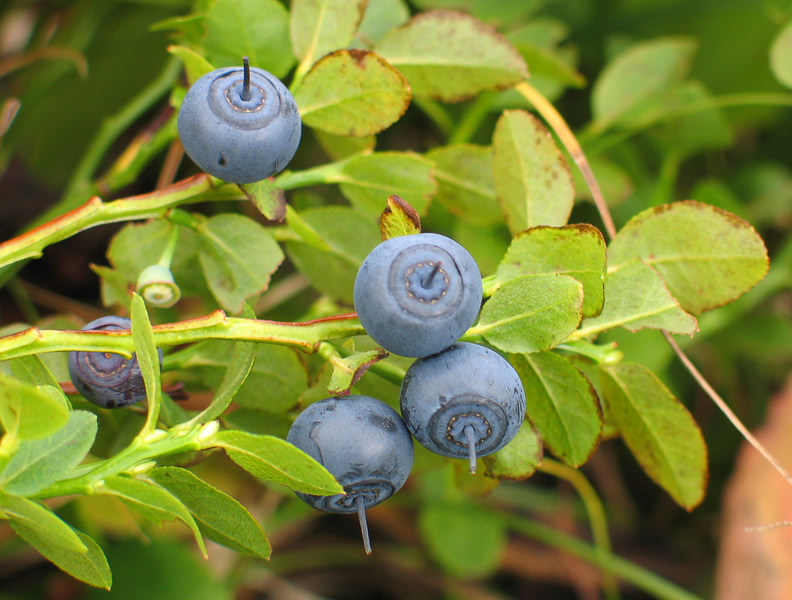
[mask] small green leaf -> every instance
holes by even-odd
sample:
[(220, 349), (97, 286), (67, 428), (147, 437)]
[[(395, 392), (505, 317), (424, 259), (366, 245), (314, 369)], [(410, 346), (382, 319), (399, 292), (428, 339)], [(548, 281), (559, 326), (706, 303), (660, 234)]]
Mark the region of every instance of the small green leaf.
[[(290, 410), (299, 400), (299, 396), (308, 387), (308, 379), (305, 367), (293, 349), (275, 345), (238, 342), (233, 346), (226, 341), (213, 341), (207, 343), (185, 363), (185, 367), (196, 372), (206, 386), (217, 391), (214, 404), (221, 396), (224, 400), (202, 418), (207, 421), (217, 417), (217, 410), (232, 398), (237, 405), (279, 412)], [(244, 381), (237, 391), (233, 388), (243, 377)], [(253, 360), (252, 366), (247, 362)]]
[(501, 480), (518, 481), (526, 479), (534, 473), (542, 461), (543, 453), (542, 439), (536, 430), (528, 422), (523, 422), (516, 436), (505, 446), (500, 450), (483, 458), (486, 476)]
[(275, 272), (284, 258), (281, 249), (264, 227), (251, 219), (240, 214), (224, 213), (211, 217), (198, 229), (203, 242), (199, 255), (201, 267), (213, 295), (224, 309), (237, 313), (241, 311), (245, 300), (252, 295), (265, 291), (269, 284), (271, 274)]
[(516, 84), (528, 76), (527, 68), (521, 55), (501, 36), (492, 28), (466, 14), (448, 11), (429, 11), (416, 16), (403, 26), (393, 30), (384, 36), (375, 49), (381, 55), (404, 74), (416, 96), (429, 96), (448, 102), (459, 101), (488, 89), (500, 89)]
[(338, 396), (347, 394), (350, 390), (373, 364), (387, 357), (389, 353), (378, 347), (377, 349), (356, 353), (344, 358), (338, 358), (331, 362), (333, 370), (327, 390), (330, 395)]
[(347, 47), (351, 41), (363, 17), (368, 0), (292, 0), (291, 5), (290, 34), (294, 51), (300, 61), (309, 65), (330, 52)]
[(225, 449), (229, 457), (237, 464), (257, 478), (278, 483), (307, 494), (328, 495), (343, 493), (343, 488), (321, 464), (301, 450), (282, 439), (266, 435), (257, 435), (239, 431), (221, 431), (214, 438), (214, 443)]
[(180, 59), (184, 65), (188, 83), (191, 85), (201, 77), (216, 68), (201, 55), (192, 49), (184, 46), (172, 45), (167, 48), (168, 52)]
[(38, 439), (51, 435), (65, 424), (68, 418), (68, 408), (59, 396), (49, 393), (44, 386), (40, 388), (9, 376), (0, 374), (0, 422), (7, 433), (19, 441)]
[(694, 40), (678, 37), (668, 37), (637, 43), (619, 55), (609, 63), (595, 83), (592, 94), (592, 110), (595, 118), (601, 128), (605, 128), (622, 117), (637, 105), (685, 77), (689, 70), (696, 47)]
[(51, 484), (68, 476), (71, 470), (86, 456), (92, 445), (97, 433), (97, 419), (94, 414), (86, 411), (71, 411), (66, 425), (47, 438), (22, 442), (0, 474), (0, 488), (9, 493), (26, 496), (32, 495)]
[(774, 39), (770, 51), (770, 66), (773, 73), (777, 80), (785, 86), (792, 88), (792, 20), (781, 29)]
[(502, 216), (496, 195), (493, 173), (492, 148), (465, 144), (433, 148), (425, 155), (436, 163), (434, 175), (438, 183), (437, 199), (448, 211), (473, 225), (484, 226), (502, 222)]
[(525, 229), (539, 225), (560, 226), (567, 224), (574, 202), (574, 187), (572, 177), (566, 161), (547, 130), (535, 117), (523, 110), (508, 110), (503, 112), (497, 123), (493, 137), (493, 167), (495, 187), (506, 222), (513, 235)]
[(383, 241), (396, 237), (421, 233), (421, 228), (420, 217), (413, 207), (397, 195), (392, 195), (387, 198), (386, 207), (383, 211), (379, 221), (380, 227), (381, 237)]
[(87, 548), (75, 531), (66, 523), (45, 506), (23, 497), (0, 492), (0, 513), (14, 525), (19, 524), (34, 532), (53, 546), (77, 552), (86, 552)]
[(544, 443), (559, 458), (572, 467), (577, 467), (585, 463), (594, 451), (599, 441), (602, 428), (602, 417), (597, 396), (591, 384), (585, 376), (563, 357), (550, 352), (541, 352), (532, 354), (511, 355), (510, 361), (519, 373), (525, 389), (527, 403), (526, 416), (538, 430)]
[[(215, 395), (211, 403), (200, 415), (200, 422), (208, 422), (223, 414), (246, 381), (253, 367), (259, 345), (254, 342), (236, 341), (231, 352), (231, 359), (219, 386), (211, 386), (216, 390)], [(251, 317), (246, 314), (247, 318), (255, 318), (255, 314)]]
[(605, 280), (605, 301), (602, 312), (596, 317), (583, 320), (580, 330), (574, 335), (578, 339), (620, 326), (634, 332), (645, 328), (660, 329), (675, 333), (691, 335), (698, 331), (697, 320), (682, 309), (676, 299), (672, 297), (662, 279), (655, 269), (636, 260), (608, 273)]
[(269, 541), (261, 527), (243, 505), (233, 498), (207, 483), (188, 470), (176, 467), (161, 467), (150, 472), (149, 477), (176, 496), (191, 512), (208, 537), (219, 543), (240, 552), (268, 560), (271, 552)]
[(100, 485), (95, 486), (95, 493), (113, 495), (153, 523), (160, 524), (166, 520), (180, 520), (190, 528), (202, 553), (206, 556), (206, 549), (202, 536), (193, 518), (188, 510), (180, 500), (163, 487), (151, 481), (117, 475), (113, 475), (105, 478)]
[(136, 351), (136, 356), (144, 382), (148, 399), (149, 411), (156, 410), (157, 414), (152, 415), (152, 427), (156, 426), (162, 396), (159, 357), (153, 332), (144, 300), (139, 294), (133, 293), (131, 305), (131, 324), (132, 336)]
[(409, 105), (411, 97), (410, 89), (403, 76), (383, 59), (372, 52), (360, 50), (339, 50), (319, 60), (308, 73), (293, 93), (304, 124), (336, 135), (361, 137), (378, 133), (396, 122), (404, 113)]
[(249, 56), (251, 66), (262, 68), (281, 78), (286, 75), (294, 62), (289, 33), (289, 13), (281, 3), (275, 0), (215, 0), (208, 9), (204, 21), (206, 32), (204, 43), (210, 62), (221, 67), (232, 66), (242, 66), (242, 56)]
[(284, 191), (276, 185), (274, 178), (271, 177), (266, 179), (252, 183), (244, 184), (239, 184), (240, 188), (247, 197), (267, 220), (279, 222), (282, 221), (286, 214), (286, 203)]
[(516, 278), (500, 286), (484, 305), (478, 325), (470, 331), (483, 335), (487, 341), (503, 351), (519, 353), (547, 350), (564, 340), (577, 328), (580, 321), (583, 298), (583, 287), (576, 279), (563, 275), (538, 275)]
[[(289, 258), (317, 290), (333, 299), (352, 305), (353, 301), (352, 294), (355, 277), (362, 262), (368, 254), (381, 240), (375, 217), (369, 218), (348, 207), (329, 206), (306, 210), (300, 213), (301, 219), (327, 244), (324, 250), (302, 242), (291, 242), (286, 244), (286, 250)], [(377, 214), (385, 207), (386, 191), (381, 198)]]
[(505, 525), (501, 517), (491, 510), (471, 503), (433, 503), (424, 507), (419, 514), (419, 528), (424, 542), (433, 558), (452, 576), (466, 578), (487, 576), (496, 570), (506, 545), (507, 539)]
[(678, 504), (690, 511), (701, 502), (705, 494), (707, 478), (707, 448), (700, 430), (688, 410), (676, 399), (653, 373), (641, 365), (630, 363), (623, 363), (615, 366), (601, 367), (603, 394), (611, 416), (625, 442), (644, 470), (652, 479), (667, 491)]
[(664, 279), (671, 293), (686, 311), (697, 314), (731, 302), (749, 290), (764, 277), (768, 269), (767, 250), (759, 234), (746, 222), (735, 215), (721, 209), (694, 201), (685, 201), (665, 205), (643, 211), (628, 221), (608, 247), (609, 269), (621, 267), (637, 258), (656, 269)]
[(576, 279), (583, 285), (584, 292), (583, 317), (593, 316), (602, 310), (604, 298), (604, 283), (606, 258), (604, 237), (596, 228), (587, 224), (577, 224), (556, 228), (541, 226), (532, 228), (517, 235), (513, 240), (496, 273), (496, 283), (501, 284), (518, 277), (531, 274), (548, 274), (552, 273), (568, 275)]
[(432, 175), (433, 162), (417, 153), (395, 152), (379, 152), (352, 158), (345, 165), (334, 181), (340, 184), (341, 191), (360, 212), (373, 218), (378, 218), (385, 205), (386, 198), (391, 195), (398, 195), (414, 207), (419, 214), (425, 214), (431, 199), (437, 190), (437, 185)]
[(73, 530), (80, 542), (86, 549), (82, 551), (66, 548), (52, 543), (52, 539), (45, 532), (29, 523), (12, 520), (11, 525), (15, 532), (43, 556), (63, 571), (78, 580), (99, 588), (109, 590), (112, 584), (112, 575), (105, 556), (101, 548), (92, 538), (81, 532)]
[(100, 279), (100, 293), (103, 306), (107, 308), (118, 306), (128, 311), (130, 299), (130, 291), (132, 287), (130, 282), (120, 271), (107, 267), (101, 265), (91, 264), (90, 268)]

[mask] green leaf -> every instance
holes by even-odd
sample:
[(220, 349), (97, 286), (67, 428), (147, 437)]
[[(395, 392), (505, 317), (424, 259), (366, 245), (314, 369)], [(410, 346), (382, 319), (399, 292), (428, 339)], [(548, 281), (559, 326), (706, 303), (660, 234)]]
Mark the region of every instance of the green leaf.
[[(199, 353), (191, 357), (184, 366), (196, 372), (206, 386), (217, 391), (215, 396), (225, 398), (218, 408), (232, 397), (236, 405), (264, 409), (274, 412), (281, 412), (291, 409), (299, 400), (299, 396), (308, 386), (306, 369), (293, 349), (277, 345), (238, 342), (233, 346), (224, 341), (213, 341), (205, 344)], [(232, 394), (234, 387), (243, 377), (245, 382)], [(213, 408), (211, 419), (219, 416)], [(247, 363), (255, 357), (251, 367)], [(207, 417), (201, 420), (211, 420)]]
[(292, 0), (291, 5), (290, 29), (292, 46), (298, 59), (308, 65), (313, 64), (316, 60), (333, 51), (348, 47), (363, 17), (368, 0)]
[[(290, 242), (285, 245), (287, 254), (299, 271), (305, 275), (317, 290), (333, 299), (352, 305), (353, 301), (352, 294), (354, 282), (359, 266), (368, 254), (381, 240), (375, 219), (365, 217), (349, 207), (329, 206), (304, 211), (299, 215), (310, 228), (327, 243), (326, 249), (320, 249), (304, 243)], [(383, 195), (380, 210), (385, 206), (386, 195)]]
[(333, 370), (327, 390), (330, 395), (338, 396), (348, 394), (350, 390), (357, 382), (368, 370), (373, 364), (387, 357), (388, 353), (380, 347), (372, 350), (354, 353), (349, 356), (344, 358), (340, 358), (330, 361), (332, 366)]
[(604, 299), (604, 282), (606, 261), (605, 242), (599, 230), (589, 224), (577, 224), (556, 228), (539, 226), (520, 233), (514, 238), (496, 272), (496, 283), (501, 284), (518, 277), (531, 274), (561, 274), (570, 276), (582, 283), (584, 292), (583, 317), (593, 316), (602, 310)]
[(200, 54), (188, 47), (176, 45), (172, 45), (168, 47), (168, 52), (180, 59), (184, 65), (188, 83), (191, 85), (201, 77), (216, 68)]
[(131, 304), (131, 330), (136, 352), (135, 353), (145, 385), (149, 411), (156, 407), (157, 414), (153, 415), (152, 427), (156, 427), (162, 394), (159, 356), (145, 302), (140, 294), (134, 293)]
[(337, 135), (361, 137), (378, 133), (393, 124), (403, 115), (410, 103), (411, 93), (409, 86), (403, 76), (383, 59), (374, 53), (361, 50), (339, 50), (318, 61), (308, 73), (294, 92), (294, 97), (299, 107), (303, 124)]
[(229, 458), (257, 478), (278, 483), (295, 490), (310, 494), (329, 495), (343, 493), (343, 488), (321, 464), (301, 450), (279, 438), (266, 435), (257, 435), (239, 431), (221, 431), (214, 438), (214, 443), (226, 450)]
[(404, 74), (416, 96), (429, 96), (448, 102), (459, 101), (488, 89), (501, 89), (516, 84), (528, 76), (527, 68), (521, 55), (501, 36), (489, 26), (465, 14), (448, 11), (431, 11), (415, 16), (405, 25), (393, 30), (384, 36), (375, 49), (381, 55)]
[(22, 442), (0, 474), (0, 488), (9, 493), (26, 496), (32, 495), (51, 484), (68, 476), (71, 470), (86, 456), (92, 445), (97, 433), (97, 419), (94, 414), (86, 411), (71, 411), (66, 425), (47, 438)]
[(382, 241), (400, 236), (416, 234), (421, 232), (421, 227), (420, 218), (417, 212), (412, 206), (397, 195), (392, 195), (387, 198), (386, 207), (383, 211), (379, 222)]
[(284, 191), (276, 185), (274, 178), (271, 177), (260, 181), (244, 184), (239, 184), (240, 188), (264, 217), (271, 221), (279, 222), (283, 220), (286, 214), (286, 203)]
[(782, 28), (773, 40), (770, 50), (770, 64), (771, 70), (778, 81), (787, 87), (792, 87), (792, 20)]
[(542, 461), (543, 453), (542, 439), (536, 430), (528, 422), (523, 422), (516, 436), (505, 446), (501, 450), (482, 458), (485, 468), (485, 474), (489, 477), (501, 480), (518, 481), (526, 479), (534, 473)]
[(51, 435), (65, 424), (68, 418), (68, 408), (59, 396), (46, 391), (48, 386), (37, 387), (9, 376), (0, 374), (0, 422), (7, 434), (19, 441), (38, 439)]
[(180, 520), (190, 528), (202, 553), (206, 557), (206, 548), (200, 532), (193, 518), (188, 510), (180, 500), (163, 487), (151, 481), (117, 475), (113, 475), (104, 478), (100, 485), (95, 486), (95, 493), (113, 495), (153, 523), (160, 524), (166, 520)]
[(432, 196), (436, 193), (437, 185), (432, 174), (434, 163), (421, 155), (408, 152), (397, 152), (379, 152), (352, 158), (344, 166), (342, 170), (334, 179), (340, 186), (342, 192), (359, 211), (373, 218), (378, 218), (385, 206), (387, 196), (398, 195), (414, 207), (419, 214), (425, 214)]
[(265, 559), (269, 559), (271, 551), (269, 541), (258, 523), (241, 503), (230, 496), (207, 483), (188, 470), (176, 467), (161, 467), (150, 472), (149, 477), (176, 496), (191, 512), (206, 535), (215, 541), (239, 552)]
[(34, 532), (53, 546), (77, 552), (86, 552), (87, 548), (75, 531), (66, 523), (45, 506), (23, 497), (0, 492), (0, 514), (14, 525), (19, 524)]
[(377, 42), (389, 31), (405, 23), (410, 17), (410, 11), (404, 0), (369, 0), (363, 20), (358, 29), (357, 38), (369, 42)]
[(592, 108), (593, 114), (601, 129), (617, 121), (640, 103), (649, 99), (662, 90), (679, 81), (688, 73), (696, 47), (694, 40), (678, 37), (668, 37), (637, 43), (620, 54), (607, 65), (595, 83), (592, 93)]
[(497, 568), (507, 541), (505, 525), (501, 517), (491, 510), (471, 503), (433, 503), (426, 506), (419, 514), (419, 528), (423, 539), (431, 556), (452, 576), (465, 578), (482, 577), (492, 574)]
[(632, 331), (648, 328), (665, 330), (674, 333), (693, 335), (698, 329), (697, 320), (682, 309), (676, 299), (672, 297), (662, 279), (655, 269), (639, 261), (635, 260), (608, 272), (605, 281), (605, 302), (601, 313), (596, 317), (582, 320), (580, 331), (576, 332), (575, 337), (581, 338), (620, 326)]
[(574, 185), (568, 165), (546, 128), (533, 115), (521, 110), (506, 110), (498, 120), (493, 137), (493, 167), (495, 187), (500, 204), (510, 230), (515, 235), (525, 229), (539, 225), (561, 226), (567, 223), (574, 203)]
[(500, 286), (484, 305), (479, 322), (470, 332), (483, 335), (486, 340), (503, 351), (520, 353), (547, 350), (564, 340), (577, 328), (580, 321), (583, 298), (583, 287), (576, 279), (563, 275), (537, 275), (516, 278)]
[(241, 66), (243, 56), (249, 56), (251, 66), (259, 67), (281, 78), (286, 75), (294, 62), (289, 33), (289, 14), (282, 4), (274, 0), (215, 0), (206, 13), (204, 21), (206, 32), (204, 43), (210, 63), (221, 66)]
[[(241, 389), (248, 377), (253, 367), (259, 345), (254, 342), (237, 341), (233, 345), (230, 361), (220, 384), (211, 386), (216, 391), (213, 399), (209, 406), (201, 413), (200, 422), (208, 422), (222, 415), (231, 402)], [(254, 316), (245, 315), (249, 318), (256, 318)], [(261, 386), (257, 389), (269, 389)]]
[(609, 269), (621, 267), (637, 258), (656, 269), (662, 276), (672, 294), (686, 311), (697, 314), (731, 302), (749, 290), (765, 276), (769, 264), (765, 245), (758, 233), (746, 222), (735, 215), (721, 209), (694, 201), (685, 201), (665, 205), (643, 211), (628, 221), (608, 247)]
[(577, 467), (585, 463), (594, 451), (599, 441), (602, 428), (602, 417), (597, 396), (589, 380), (565, 358), (551, 352), (540, 352), (532, 354), (511, 355), (510, 361), (518, 372), (524, 385), (527, 403), (526, 416), (538, 430), (546, 446), (560, 459), (572, 467)]
[(111, 268), (94, 264), (88, 266), (100, 279), (100, 293), (103, 307), (110, 308), (116, 306), (122, 307), (127, 311), (130, 300), (130, 282), (121, 272)]
[(70, 549), (52, 543), (52, 539), (38, 528), (30, 526), (30, 523), (12, 521), (11, 525), (15, 532), (43, 556), (63, 571), (78, 580), (99, 588), (109, 590), (112, 584), (112, 575), (105, 556), (99, 545), (90, 537), (79, 531), (74, 531), (80, 542), (87, 550), (81, 551)]
[(203, 241), (199, 256), (201, 267), (211, 291), (218, 302), (224, 309), (237, 313), (241, 311), (245, 300), (252, 295), (265, 291), (269, 284), (271, 274), (275, 272), (283, 259), (283, 254), (280, 248), (263, 226), (249, 218), (238, 214), (224, 213), (210, 218), (200, 226), (199, 233)]
[(359, 154), (367, 154), (372, 152), (376, 145), (376, 136), (371, 135), (360, 138), (359, 137), (339, 136), (318, 129), (314, 129), (313, 134), (322, 149), (331, 160), (341, 160)]
[(691, 510), (701, 502), (705, 493), (707, 478), (707, 449), (700, 430), (688, 410), (676, 399), (653, 373), (641, 365), (630, 363), (623, 363), (615, 366), (602, 367), (602, 381), (603, 393), (611, 415), (623, 439), (646, 473), (670, 494), (674, 500), (684, 508)]
[(501, 222), (502, 216), (496, 195), (493, 173), (492, 150), (488, 147), (476, 146), (468, 143), (434, 148), (425, 155), (436, 163), (434, 174), (438, 184), (437, 199), (448, 211), (473, 225), (485, 226)]

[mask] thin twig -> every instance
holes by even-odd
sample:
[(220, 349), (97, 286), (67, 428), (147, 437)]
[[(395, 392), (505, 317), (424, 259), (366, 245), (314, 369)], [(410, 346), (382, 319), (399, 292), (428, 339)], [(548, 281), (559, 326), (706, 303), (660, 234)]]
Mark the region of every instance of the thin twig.
[(732, 424), (755, 449), (792, 485), (792, 476), (783, 468), (773, 456), (745, 426), (692, 363), (668, 332), (663, 331), (665, 338), (684, 365), (699, 384)]

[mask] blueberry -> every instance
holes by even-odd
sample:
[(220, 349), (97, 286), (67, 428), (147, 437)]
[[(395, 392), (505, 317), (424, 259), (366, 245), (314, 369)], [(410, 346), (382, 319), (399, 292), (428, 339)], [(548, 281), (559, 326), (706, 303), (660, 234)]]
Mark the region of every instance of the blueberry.
[(363, 328), (377, 343), (390, 352), (409, 357), (422, 357), (439, 352), (454, 343), (475, 321), (481, 304), (482, 288), (481, 276), (474, 259), (463, 247), (448, 237), (430, 233), (423, 233), (393, 238), (379, 244), (366, 258), (358, 271), (354, 286), (354, 304)]
[[(68, 354), (68, 366), (71, 380), (77, 390), (89, 401), (104, 408), (116, 408), (138, 403), (146, 398), (145, 384), (135, 355), (129, 360), (116, 353), (102, 352), (73, 351)], [(132, 327), (130, 320), (122, 317), (114, 316), (107, 316), (94, 320), (81, 329), (89, 331), (117, 331), (128, 330)], [(160, 365), (162, 361), (162, 351), (159, 350)]]
[(458, 342), (439, 354), (416, 360), (409, 368), (402, 383), (400, 397), (403, 419), (408, 429), (418, 442), (433, 452), (448, 457), (470, 459), (470, 471), (475, 473), (475, 458), (493, 453), (503, 447), (516, 435), (525, 416), (526, 404), (525, 394), (519, 375), (505, 359), (491, 349), (475, 344)]
[(177, 122), (178, 132), (185, 151), (201, 169), (223, 180), (235, 183), (248, 183), (265, 179), (285, 168), (295, 153), (301, 137), (301, 121), (296, 103), (288, 90), (279, 79), (262, 69), (250, 68), (245, 57), (244, 67), (231, 67), (218, 69), (203, 76), (195, 82), (187, 92), (180, 109)]
[(411, 437), (398, 413), (382, 402), (374, 398), (360, 395), (351, 395), (339, 398), (327, 398), (311, 405), (298, 416), (287, 435), (287, 441), (301, 449), (322, 464), (344, 488), (346, 494), (319, 496), (297, 492), (298, 496), (313, 507), (328, 512), (347, 514), (356, 512), (360, 519), (366, 553), (371, 551), (365, 519), (365, 509), (381, 503), (401, 488), (406, 481), (412, 468), (414, 451)]

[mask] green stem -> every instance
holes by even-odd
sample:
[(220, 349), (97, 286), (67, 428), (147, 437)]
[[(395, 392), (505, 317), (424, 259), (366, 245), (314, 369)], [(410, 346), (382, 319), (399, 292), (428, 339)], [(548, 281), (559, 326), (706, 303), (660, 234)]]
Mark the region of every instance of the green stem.
[[(153, 332), (156, 345), (162, 347), (213, 339), (242, 340), (280, 344), (297, 347), (307, 352), (315, 352), (319, 344), (325, 340), (365, 334), (354, 312), (302, 323), (291, 323), (231, 317), (227, 317), (223, 311), (217, 310), (205, 316), (178, 322), (153, 326)], [(45, 352), (68, 351), (74, 350), (114, 352), (129, 358), (135, 349), (131, 334), (126, 332), (43, 330), (33, 327), (18, 333), (0, 338), (0, 361)]]
[(170, 269), (175, 251), (178, 244), (179, 236), (179, 225), (175, 223), (172, 223), (169, 238), (166, 246), (157, 264), (163, 268)]
[(509, 526), (519, 533), (579, 557), (613, 575), (662, 600), (703, 600), (699, 597), (652, 572), (617, 556), (605, 552), (586, 543), (533, 520), (514, 515), (510, 512), (502, 512)]
[[(582, 500), (588, 516), (592, 532), (593, 541), (597, 549), (606, 554), (611, 554), (611, 544), (604, 507), (595, 490), (581, 472), (549, 458), (544, 458), (539, 466), (539, 470), (570, 483), (575, 489)], [(619, 596), (618, 584), (611, 576), (603, 579), (603, 591), (608, 600), (618, 600)]]
[(436, 101), (425, 97), (419, 98), (414, 97), (411, 102), (419, 107), (427, 116), (429, 116), (439, 129), (443, 132), (446, 137), (450, 137), (454, 129), (454, 123), (448, 112), (443, 105)]
[(617, 345), (615, 342), (599, 345), (583, 340), (571, 340), (564, 343), (557, 345), (556, 349), (569, 352), (590, 358), (598, 363), (609, 365), (618, 364), (623, 358), (623, 353), (617, 349)]
[(490, 93), (485, 92), (480, 94), (472, 101), (452, 132), (448, 140), (448, 144), (457, 144), (468, 143), (473, 137), (479, 128), (483, 120), (492, 109), (495, 96)]
[(126, 472), (143, 462), (163, 456), (195, 451), (205, 449), (199, 437), (203, 427), (195, 426), (188, 430), (168, 431), (156, 430), (154, 436), (134, 438), (129, 445), (113, 457), (86, 465), (77, 476), (57, 482), (36, 493), (35, 498), (49, 498), (77, 494), (91, 493), (94, 485), (108, 476)]

